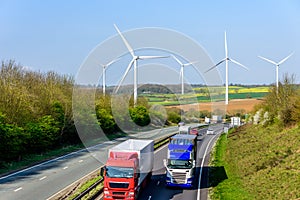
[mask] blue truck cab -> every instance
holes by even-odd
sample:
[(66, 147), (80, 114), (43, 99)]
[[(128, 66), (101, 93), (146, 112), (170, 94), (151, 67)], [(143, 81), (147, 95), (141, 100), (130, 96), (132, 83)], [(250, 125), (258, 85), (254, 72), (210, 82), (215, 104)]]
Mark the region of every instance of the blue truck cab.
[(168, 151), (167, 160), (164, 160), (164, 164), (166, 168), (166, 186), (173, 186), (185, 188), (190, 188), (193, 186), (196, 161), (195, 162), (197, 147), (197, 135), (178, 134), (172, 137), (171, 136), (168, 146)]

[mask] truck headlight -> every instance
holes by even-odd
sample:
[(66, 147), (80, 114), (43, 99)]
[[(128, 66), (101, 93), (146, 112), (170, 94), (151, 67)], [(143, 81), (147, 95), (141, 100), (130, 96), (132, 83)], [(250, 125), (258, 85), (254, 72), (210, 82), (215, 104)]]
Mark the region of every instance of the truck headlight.
[(129, 192), (128, 193), (129, 196), (134, 196), (135, 193), (131, 191)]
[(104, 193), (105, 195), (109, 195), (109, 191), (105, 191), (104, 189)]
[(193, 178), (188, 178), (187, 181), (188, 184), (192, 184), (193, 180)]

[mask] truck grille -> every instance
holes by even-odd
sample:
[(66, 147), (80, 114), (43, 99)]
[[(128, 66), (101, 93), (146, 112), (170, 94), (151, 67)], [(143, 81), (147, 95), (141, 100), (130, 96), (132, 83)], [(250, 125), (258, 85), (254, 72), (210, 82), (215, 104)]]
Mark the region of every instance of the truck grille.
[(125, 195), (125, 192), (112, 192), (113, 195)]
[(109, 182), (109, 186), (112, 188), (128, 188), (129, 187), (129, 183), (115, 182)]
[(184, 184), (186, 181), (186, 173), (173, 172), (173, 182), (179, 184)]

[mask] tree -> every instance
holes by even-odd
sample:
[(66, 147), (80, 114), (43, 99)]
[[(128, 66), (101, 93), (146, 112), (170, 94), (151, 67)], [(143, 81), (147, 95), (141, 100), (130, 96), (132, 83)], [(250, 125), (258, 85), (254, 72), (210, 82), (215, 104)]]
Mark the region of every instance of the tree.
[(275, 85), (271, 88), (269, 94), (266, 96), (265, 101), (261, 107), (263, 111), (262, 114), (268, 112), (268, 120), (264, 124), (274, 123), (275, 122), (279, 122), (279, 125), (286, 126), (297, 123), (299, 119), (299, 112), (300, 114), (299, 106), (300, 98), (299, 94), (299, 90), (294, 83), (294, 79), (295, 79), (294, 75), (290, 76), (288, 74), (284, 74), (283, 83), (279, 82), (278, 89)]
[(27, 136), (22, 128), (15, 125), (5, 123), (5, 117), (1, 112), (0, 115), (0, 153), (0, 166), (2, 161), (9, 161), (15, 159), (16, 159), (20, 160), (22, 156), (25, 152), (26, 151), (25, 146), (25, 141), (27, 140), (26, 136)]
[(114, 133), (117, 129), (116, 124), (112, 115), (105, 109), (101, 108), (102, 109), (97, 109), (96, 113), (99, 124), (103, 131), (108, 134)]
[(167, 109), (167, 112), (168, 118), (167, 118), (169, 122), (178, 124), (181, 120), (181, 115), (183, 115), (184, 111), (178, 108), (172, 107), (174, 108), (171, 108)]
[(137, 125), (141, 126), (145, 126), (149, 124), (150, 122), (150, 118), (149, 113), (146, 107), (142, 106), (137, 106), (133, 108), (130, 108), (129, 113), (130, 111), (130, 115), (132, 119)]
[(58, 123), (54, 120), (52, 116), (48, 115), (41, 118), (35, 123), (28, 123), (25, 128), (25, 130), (30, 136), (28, 146), (30, 147), (30, 151), (33, 152), (42, 152), (46, 150), (52, 149), (53, 147), (58, 146), (58, 138), (59, 132)]

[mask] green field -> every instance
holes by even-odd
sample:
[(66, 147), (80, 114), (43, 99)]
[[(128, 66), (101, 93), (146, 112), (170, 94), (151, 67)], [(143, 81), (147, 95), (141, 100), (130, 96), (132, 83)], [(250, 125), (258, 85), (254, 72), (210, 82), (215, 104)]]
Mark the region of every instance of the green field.
[[(193, 92), (187, 93), (183, 95), (179, 94), (160, 94), (156, 93), (144, 94), (140, 95), (147, 98), (150, 104), (158, 104), (167, 106), (168, 105), (172, 105), (187, 104), (201, 102), (220, 101), (224, 100), (225, 96), (225, 87), (199, 87), (193, 88)], [(251, 87), (243, 86), (229, 86), (229, 99), (250, 99), (248, 98), (259, 99), (264, 98), (268, 93), (270, 87), (264, 86)]]

